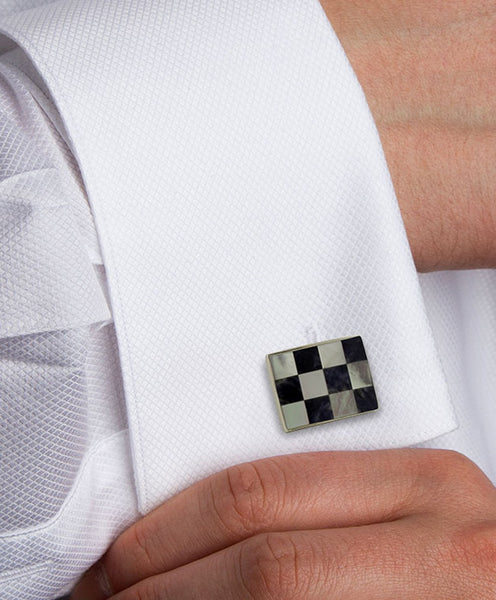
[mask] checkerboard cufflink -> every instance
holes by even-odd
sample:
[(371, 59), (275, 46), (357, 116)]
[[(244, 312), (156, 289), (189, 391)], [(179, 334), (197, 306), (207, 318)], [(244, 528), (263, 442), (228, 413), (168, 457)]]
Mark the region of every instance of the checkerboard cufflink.
[(266, 357), (271, 380), (284, 430), (288, 432), (362, 414), (379, 409), (362, 337), (355, 336), (308, 345), (270, 354)]

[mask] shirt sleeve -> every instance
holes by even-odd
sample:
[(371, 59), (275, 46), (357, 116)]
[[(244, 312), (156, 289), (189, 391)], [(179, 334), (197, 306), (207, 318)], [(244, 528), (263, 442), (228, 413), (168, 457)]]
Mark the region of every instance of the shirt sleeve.
[[(55, 598), (81, 570), (81, 557), (86, 551), (95, 557), (135, 514), (135, 495), (131, 485), (127, 447), (127, 426), (122, 404), (122, 390), (113, 322), (105, 293), (105, 278), (93, 223), (76, 164), (59, 130), (51, 102), (19, 66), (15, 68), (4, 59), (0, 64), (0, 468), (0, 597), (5, 598), (25, 598), (34, 593), (36, 598)], [(55, 564), (61, 565), (65, 577), (55, 583), (47, 576)]]
[[(51, 119), (78, 159), (104, 257), (119, 357), (97, 354), (85, 364), (100, 365), (100, 376), (121, 370), (128, 426), (111, 418), (118, 409), (110, 398), (75, 406), (77, 426), (99, 433), (92, 437), (79, 431), (71, 486), (55, 515), (33, 527), (0, 536), (0, 590), (6, 599), (53, 599), (97, 558), (137, 508), (144, 513), (191, 482), (231, 464), (277, 454), (322, 450), (389, 448), (402, 445), (433, 444), (458, 427), (435, 333), (429, 319), (443, 313), (447, 344), (456, 315), (443, 300), (449, 289), (439, 285), (433, 302), (422, 295), (377, 132), (360, 87), (318, 0), (162, 2), (158, 0), (79, 0), (51, 3), (2, 21), (0, 29), (26, 51), (54, 99), (61, 117)], [(265, 354), (335, 338), (363, 336), (381, 408), (376, 412), (291, 434), (282, 432), (265, 368)], [(55, 365), (64, 374), (84, 362), (76, 351), (79, 364)], [(476, 454), (479, 442), (460, 420)], [(78, 327), (58, 328), (74, 337)], [(451, 354), (445, 364), (459, 366)], [(460, 393), (465, 409), (470, 399)], [(45, 101), (32, 89), (41, 107)], [(68, 418), (61, 410), (57, 422)]]

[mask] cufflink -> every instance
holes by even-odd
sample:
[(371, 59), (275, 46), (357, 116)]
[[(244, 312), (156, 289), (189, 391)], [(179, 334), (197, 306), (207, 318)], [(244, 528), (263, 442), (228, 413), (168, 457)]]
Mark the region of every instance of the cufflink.
[(312, 344), (266, 355), (270, 377), (283, 427), (286, 432), (292, 431), (350, 417), (377, 410), (378, 404), (363, 342), (361, 337), (355, 336)]

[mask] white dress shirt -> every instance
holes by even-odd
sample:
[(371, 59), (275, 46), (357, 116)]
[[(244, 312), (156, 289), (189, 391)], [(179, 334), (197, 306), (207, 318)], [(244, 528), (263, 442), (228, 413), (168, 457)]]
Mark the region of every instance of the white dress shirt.
[[(0, 23), (7, 36), (2, 40), (0, 122), (3, 128), (0, 197), (4, 208), (0, 250), (2, 375), (0, 476), (4, 492), (0, 508), (0, 590), (2, 598), (54, 598), (65, 592), (128, 523), (189, 483), (228, 465), (275, 454), (330, 449), (368, 449), (418, 445), (455, 448), (467, 454), (491, 476), (496, 458), (493, 397), (496, 351), (495, 274), (490, 271), (433, 274), (417, 278), (377, 131), (358, 83), (318, 0), (285, 0), (277, 3), (225, 0), (192, 0), (179, 3), (81, 0), (49, 3), (5, 17)], [(265, 354), (327, 339), (359, 334), (365, 341), (380, 404), (378, 412), (290, 434), (282, 432), (265, 368)]]
[[(58, 570), (69, 581), (91, 555), (103, 551), (106, 541), (137, 517), (115, 331), (106, 296), (105, 276), (96, 233), (77, 165), (64, 139), (63, 127), (52, 103), (28, 65), (15, 49), (0, 58), (0, 190), (1, 214), (0, 385), (0, 598), (55, 598), (61, 585)], [(16, 58), (18, 66), (7, 64)]]

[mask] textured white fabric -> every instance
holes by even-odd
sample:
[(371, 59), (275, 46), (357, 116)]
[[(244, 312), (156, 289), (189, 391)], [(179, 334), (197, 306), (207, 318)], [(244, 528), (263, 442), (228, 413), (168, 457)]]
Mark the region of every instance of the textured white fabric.
[(421, 275), (421, 285), (424, 293), (426, 313), (430, 320), (449, 387), (459, 426), (455, 431), (431, 441), (425, 446), (458, 450), (468, 456), (478, 464), (496, 484), (496, 280), (495, 270), (474, 270), (476, 271), (434, 273)]
[[(375, 128), (357, 82), (318, 2), (232, 2), (134, 3), (130, 2), (60, 2), (46, 6), (41, 23), (37, 10), (22, 14), (22, 34), (13, 18), (9, 27), (37, 64), (63, 116), (89, 192), (107, 270), (122, 363), (140, 509), (146, 511), (169, 494), (207, 472), (246, 457), (313, 449), (387, 447), (424, 441), (456, 427), (394, 195)], [(281, 431), (265, 371), (264, 354), (298, 344), (357, 333), (364, 337), (382, 406), (381, 412), (288, 436)]]
[[(455, 448), (467, 453), (489, 473), (495, 450), (489, 416), (494, 413), (489, 378), (495, 375), (494, 273), (442, 274), (422, 277), (419, 285), (375, 127), (355, 76), (317, 0), (282, 0), (278, 2), (198, 0), (164, 3), (157, 0), (70, 0), (55, 2), (2, 19), (5, 49), (16, 39), (41, 74), (39, 78), (19, 50), (4, 56), (5, 68), (26, 70), (37, 85), (29, 89), (77, 158), (96, 225), (106, 272), (124, 385), (123, 395), (119, 391), (119, 367), (109, 315), (93, 315), (93, 324), (104, 318), (105, 327), (77, 327), (69, 320), (51, 340), (70, 345), (88, 384), (66, 388), (66, 399), (81, 411), (85, 396), (109, 371), (115, 374), (94, 408), (100, 434), (70, 446), (77, 454), (48, 514), (38, 512), (24, 490), (25, 526), (35, 517), (40, 525), (0, 536), (0, 589), (2, 598), (54, 598), (103, 551), (111, 538), (136, 514), (129, 450), (141, 513), (187, 484), (227, 465), (268, 455), (309, 450), (381, 448), (415, 444)], [(381, 406), (379, 412), (292, 434), (282, 433), (265, 368), (265, 354), (315, 341), (358, 334), (364, 338)], [(83, 198), (73, 190), (64, 197), (84, 234), (66, 237), (67, 248), (79, 248), (80, 267), (96, 262), (99, 250), (91, 240), (92, 223), (83, 217)], [(82, 317), (92, 304), (82, 298), (75, 302), (68, 272), (57, 298), (65, 312), (24, 308), (24, 320), (45, 314), (61, 320), (66, 313)], [(108, 338), (97, 361), (90, 361), (92, 336), (106, 332)], [(50, 100), (37, 90), (52, 94), (61, 118), (50, 111)], [(129, 436), (119, 405), (125, 395)], [(105, 275), (100, 267), (100, 292), (105, 295)], [(50, 428), (65, 420), (55, 413)], [(2, 248), (2, 262), (11, 255)]]
[[(25, 73), (35, 75), (18, 50), (0, 57), (0, 482), (0, 599), (53, 598), (60, 594), (137, 515), (115, 332), (105, 294), (105, 276), (92, 219), (74, 158), (55, 126), (60, 124), (53, 104)], [(19, 67), (8, 65), (13, 60)]]

